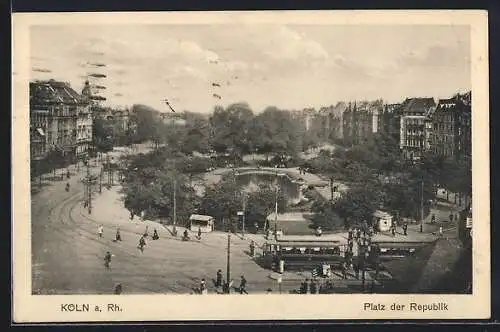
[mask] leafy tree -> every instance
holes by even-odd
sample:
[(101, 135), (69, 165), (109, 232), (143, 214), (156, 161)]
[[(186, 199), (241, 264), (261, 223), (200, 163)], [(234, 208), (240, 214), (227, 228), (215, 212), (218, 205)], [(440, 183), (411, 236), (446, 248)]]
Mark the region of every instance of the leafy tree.
[[(251, 223), (257, 223), (260, 227), (264, 227), (266, 218), (272, 213), (275, 212), (276, 202), (276, 189), (273, 185), (267, 184), (259, 184), (259, 188), (255, 191), (251, 192), (247, 194), (247, 199), (246, 218)], [(284, 211), (286, 207), (286, 201), (285, 192), (278, 190), (277, 202), (278, 204), (278, 211)]]
[(253, 113), (248, 104), (244, 103), (238, 103), (227, 106), (226, 110), (221, 107), (216, 107), (212, 115), (209, 119), (212, 131), (211, 140), (212, 149), (220, 153), (234, 153), (240, 156), (249, 152), (250, 148), (249, 135), (249, 131), (251, 127), (251, 122), (253, 118)]
[[(235, 217), (237, 212), (243, 210), (243, 201), (246, 200), (246, 221), (250, 224), (257, 222), (261, 227), (264, 224), (267, 216), (275, 210), (276, 192), (274, 186), (265, 184), (260, 184), (257, 190), (250, 192), (246, 192), (232, 180), (228, 180), (224, 180), (206, 189), (205, 193), (200, 206), (200, 211), (216, 218), (219, 227), (222, 227), (221, 223), (223, 219), (230, 219)], [(286, 204), (286, 199), (282, 191), (278, 191), (278, 207), (279, 211), (284, 211)]]
[(222, 181), (214, 185), (207, 187), (200, 205), (200, 213), (210, 215), (214, 217), (216, 221), (216, 227), (220, 229), (224, 226), (222, 223), (223, 219), (230, 219), (236, 216), (237, 211), (241, 210), (242, 206), (243, 198), (242, 192), (234, 181)]
[(210, 129), (208, 119), (198, 114), (192, 113), (186, 113), (186, 125), (184, 129), (185, 134), (183, 135), (183, 139), (181, 147), (181, 151), (187, 154), (191, 154), (194, 152), (207, 153), (210, 149), (209, 143), (210, 135)]
[(312, 220), (315, 226), (319, 226), (325, 230), (339, 230), (345, 228), (345, 221), (340, 218), (332, 202), (322, 201), (318, 200), (313, 203), (311, 210), (314, 214), (313, 218)]
[(143, 142), (149, 140), (153, 141), (158, 148), (160, 142), (164, 139), (164, 134), (166, 130), (163, 121), (160, 116), (160, 112), (148, 106), (139, 104), (132, 105), (132, 112), (134, 115), (134, 120), (137, 126), (136, 131), (137, 139), (139, 142)]
[(349, 226), (355, 224), (360, 224), (365, 220), (370, 223), (372, 219), (373, 212), (380, 207), (381, 199), (379, 193), (375, 188), (371, 188), (367, 186), (362, 187), (353, 188), (341, 196), (334, 204), (334, 208), (340, 217), (344, 219), (345, 226)]
[(126, 208), (135, 213), (145, 211), (147, 217), (173, 219), (174, 199), (174, 189), (176, 193), (176, 212), (178, 224), (186, 224), (190, 214), (196, 211), (199, 201), (194, 190), (188, 183), (186, 178), (176, 171), (167, 166), (162, 169), (148, 166), (141, 168), (134, 167), (134, 162), (132, 162), (127, 171), (126, 180), (123, 186), (123, 191), (125, 195), (124, 202)]
[(279, 109), (275, 107), (268, 107), (261, 113), (257, 115), (253, 123), (253, 146), (257, 152), (268, 154), (273, 153), (280, 155), (289, 155), (293, 156), (297, 154), (298, 150), (298, 142), (297, 129), (295, 123), (292, 121), (288, 112)]
[(97, 118), (93, 120), (93, 132), (92, 136), (94, 143), (94, 145), (98, 152), (107, 152), (112, 150), (114, 145), (114, 132), (113, 128), (106, 119)]
[(190, 184), (194, 176), (201, 174), (207, 171), (211, 166), (211, 160), (207, 158), (199, 157), (186, 157), (180, 158), (175, 162), (175, 168), (182, 173), (188, 175)]

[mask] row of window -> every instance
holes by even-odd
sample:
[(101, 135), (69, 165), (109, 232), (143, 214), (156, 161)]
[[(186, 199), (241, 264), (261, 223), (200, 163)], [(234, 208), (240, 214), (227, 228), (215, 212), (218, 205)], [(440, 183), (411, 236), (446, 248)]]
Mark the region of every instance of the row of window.
[(416, 140), (417, 139), (407, 139), (405, 140), (406, 146), (413, 147), (423, 147), (424, 141), (420, 139)]

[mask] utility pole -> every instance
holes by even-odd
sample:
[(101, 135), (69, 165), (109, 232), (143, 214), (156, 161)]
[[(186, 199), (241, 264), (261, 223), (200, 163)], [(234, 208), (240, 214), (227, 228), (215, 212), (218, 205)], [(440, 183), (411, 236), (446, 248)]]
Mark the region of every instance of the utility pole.
[(421, 207), (420, 205), (421, 211), (421, 221), (420, 232), (423, 232), (424, 218), (424, 203), (423, 205), (424, 197), (424, 182), (422, 179), (421, 184)]
[(246, 205), (246, 197), (244, 193), (243, 200), (243, 206), (242, 223), (242, 235), (244, 238), (245, 228), (245, 221)]
[(333, 182), (334, 181), (333, 177), (334, 176), (330, 177), (330, 187), (331, 197), (331, 201), (335, 200), (334, 199), (334, 195)]
[(278, 183), (278, 173), (276, 173), (277, 177), (276, 178), (276, 185), (275, 202), (275, 229), (274, 231), (275, 235), (276, 240), (277, 238), (277, 234), (278, 226), (277, 228), (278, 220)]
[(231, 235), (229, 234), (228, 235), (227, 255), (227, 262), (226, 279), (228, 287), (228, 292), (230, 292), (229, 286), (230, 284), (230, 276), (231, 278), (230, 271), (230, 239)]
[(87, 183), (88, 201), (88, 213), (91, 214), (92, 210), (92, 193), (91, 184), (90, 167), (89, 163), (87, 163), (87, 180), (86, 178)]
[(174, 177), (174, 184), (173, 201), (173, 233), (176, 234), (177, 234), (176, 225), (176, 180)]
[(104, 170), (103, 167), (102, 167), (100, 171), (99, 178), (99, 192), (101, 195), (102, 191), (102, 178)]

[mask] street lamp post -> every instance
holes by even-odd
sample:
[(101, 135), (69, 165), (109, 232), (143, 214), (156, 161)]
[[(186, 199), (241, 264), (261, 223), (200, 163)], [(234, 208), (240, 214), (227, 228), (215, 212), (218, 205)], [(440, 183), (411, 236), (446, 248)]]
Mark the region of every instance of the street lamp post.
[(421, 184), (421, 204), (420, 209), (421, 219), (420, 232), (423, 232), (424, 218), (424, 203), (423, 205), (424, 197), (424, 182), (422, 179)]
[(230, 240), (231, 236), (232, 235), (228, 234), (227, 254), (227, 260), (226, 273), (227, 291), (229, 294), (230, 292), (229, 286), (230, 284), (230, 276), (231, 278), (230, 269), (230, 252), (231, 244)]
[(176, 225), (176, 180), (174, 177), (174, 182), (173, 199), (173, 232), (175, 236), (177, 234)]
[(245, 231), (245, 223), (246, 205), (246, 196), (244, 192), (243, 194), (243, 200), (242, 223), (242, 237), (244, 237)]
[(279, 191), (278, 178), (278, 174), (276, 171), (276, 182), (275, 201), (275, 222), (274, 229), (275, 237), (277, 240), (278, 222), (278, 197)]
[(92, 210), (92, 205), (91, 207), (92, 201), (92, 194), (91, 183), (90, 166), (88, 161), (86, 166), (87, 168), (87, 174), (85, 180), (86, 187), (86, 191), (87, 197), (86, 196), (87, 201), (88, 213), (91, 214)]
[(104, 170), (105, 169), (101, 168), (99, 176), (99, 192), (101, 195), (102, 191), (102, 177)]

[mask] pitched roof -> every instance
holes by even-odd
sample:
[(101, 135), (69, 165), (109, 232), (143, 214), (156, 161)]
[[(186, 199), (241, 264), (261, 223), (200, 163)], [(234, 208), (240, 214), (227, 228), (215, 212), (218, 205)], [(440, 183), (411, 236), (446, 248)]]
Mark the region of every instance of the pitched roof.
[(470, 106), (466, 105), (461, 99), (453, 98), (449, 98), (445, 99), (440, 99), (436, 108), (436, 111), (443, 112), (456, 111), (457, 109), (464, 110), (469, 110), (470, 112)]
[(403, 108), (403, 112), (406, 113), (422, 113), (424, 114), (428, 112), (430, 108), (434, 107), (435, 105), (434, 99), (432, 97), (430, 98), (407, 98), (404, 103), (405, 107)]
[(215, 219), (211, 216), (206, 215), (192, 214), (189, 219), (192, 220), (205, 221), (209, 221)]
[(49, 81), (42, 81), (30, 82), (30, 104), (60, 104), (71, 104), (75, 105), (77, 104), (86, 103), (82, 96), (72, 89), (68, 83), (51, 80)]

